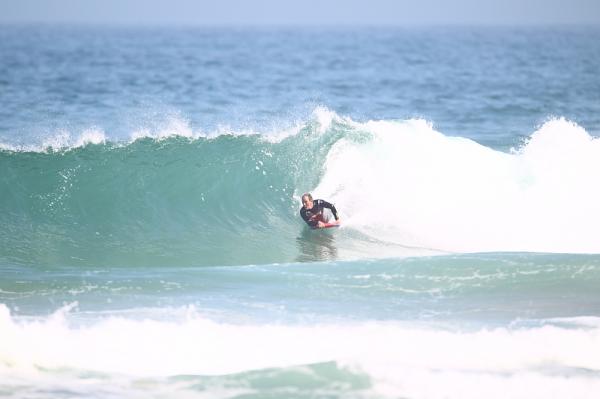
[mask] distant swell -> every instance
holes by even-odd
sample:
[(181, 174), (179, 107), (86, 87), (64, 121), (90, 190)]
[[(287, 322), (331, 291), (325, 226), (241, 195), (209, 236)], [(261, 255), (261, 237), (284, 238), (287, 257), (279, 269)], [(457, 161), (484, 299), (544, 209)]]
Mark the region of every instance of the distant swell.
[[(94, 130), (64, 146), (41, 148), (4, 146), (0, 153), (0, 209), (0, 259), (11, 263), (120, 265), (181, 264), (211, 265), (280, 262), (327, 257), (334, 258), (483, 251), (600, 252), (597, 229), (600, 224), (600, 186), (600, 143), (577, 125), (561, 119), (546, 122), (521, 149), (506, 153), (487, 148), (467, 139), (444, 136), (422, 120), (355, 122), (320, 108), (313, 117), (293, 131), (281, 133), (276, 141), (259, 134), (222, 134), (212, 137), (184, 134), (138, 135), (129, 143), (111, 143), (100, 130)], [(297, 214), (300, 194), (309, 190), (336, 203), (345, 224), (335, 236), (319, 236), (305, 230)]]

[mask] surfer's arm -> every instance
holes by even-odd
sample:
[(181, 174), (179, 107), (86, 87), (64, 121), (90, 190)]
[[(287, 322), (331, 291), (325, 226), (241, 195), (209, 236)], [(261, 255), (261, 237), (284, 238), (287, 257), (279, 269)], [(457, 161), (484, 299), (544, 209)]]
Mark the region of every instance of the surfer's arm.
[(339, 221), (339, 215), (338, 217), (337, 211), (334, 205), (326, 201), (322, 200), (319, 201), (321, 201), (320, 203), (322, 207), (330, 209), (336, 221)]

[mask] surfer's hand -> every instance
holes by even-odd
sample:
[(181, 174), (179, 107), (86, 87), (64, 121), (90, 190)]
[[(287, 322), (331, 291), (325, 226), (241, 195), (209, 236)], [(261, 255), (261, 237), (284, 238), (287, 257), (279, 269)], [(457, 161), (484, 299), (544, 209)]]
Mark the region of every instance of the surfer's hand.
[(318, 228), (322, 228), (325, 227), (325, 223), (321, 221), (318, 221), (317, 226)]

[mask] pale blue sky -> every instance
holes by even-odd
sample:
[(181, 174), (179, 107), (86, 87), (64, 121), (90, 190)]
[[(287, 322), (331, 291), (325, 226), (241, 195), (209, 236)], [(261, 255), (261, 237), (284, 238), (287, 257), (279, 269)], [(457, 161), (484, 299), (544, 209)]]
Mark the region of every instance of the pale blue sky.
[(279, 0), (217, 0), (211, 1), (195, 0), (0, 0), (0, 23), (18, 23), (25, 22), (146, 25), (396, 25), (400, 26), (419, 25), (452, 25), (456, 24), (479, 25), (600, 25), (600, 0), (411, 0), (299, 0), (295, 1)]

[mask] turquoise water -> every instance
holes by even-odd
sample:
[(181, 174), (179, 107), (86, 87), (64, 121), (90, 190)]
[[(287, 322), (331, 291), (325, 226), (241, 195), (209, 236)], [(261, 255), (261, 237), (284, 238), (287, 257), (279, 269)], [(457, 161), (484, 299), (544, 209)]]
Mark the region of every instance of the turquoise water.
[[(406, 398), (545, 397), (595, 398), (600, 390), (600, 242), (598, 238), (600, 191), (600, 78), (600, 32), (596, 29), (423, 28), (419, 29), (183, 29), (2, 26), (0, 34), (0, 394), (10, 398), (114, 397), (251, 398)], [(340, 229), (310, 231), (299, 218), (300, 195), (306, 191), (335, 203), (343, 221)]]

